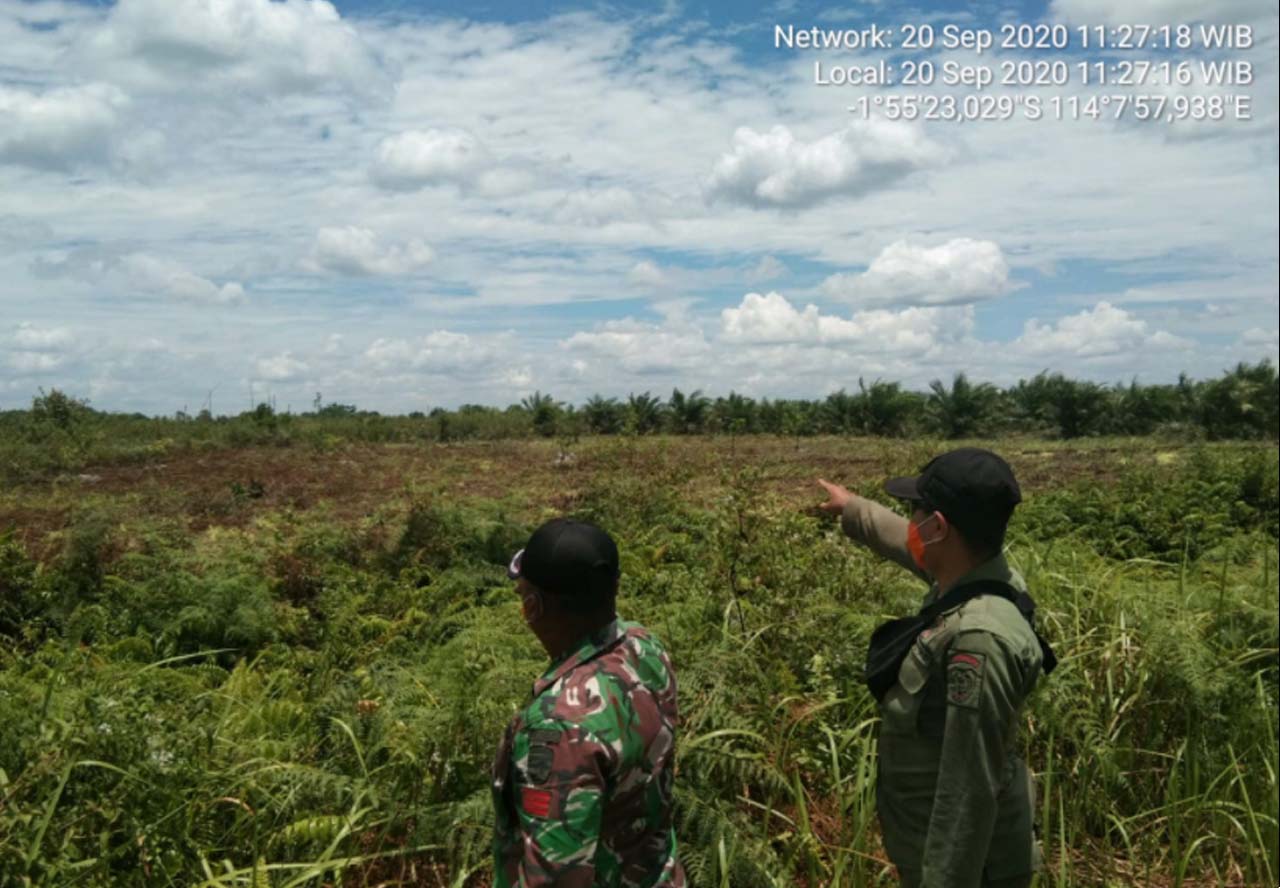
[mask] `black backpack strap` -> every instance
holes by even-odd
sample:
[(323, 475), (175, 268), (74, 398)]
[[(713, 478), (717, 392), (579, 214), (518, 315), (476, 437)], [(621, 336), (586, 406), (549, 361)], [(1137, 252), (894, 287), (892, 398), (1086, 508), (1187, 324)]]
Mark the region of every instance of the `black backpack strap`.
[(1008, 587), (1000, 583), (990, 584), (984, 581), (968, 584), (949, 591), (946, 595), (924, 607), (915, 616), (901, 618), (882, 624), (871, 636), (863, 679), (876, 699), (881, 700), (897, 679), (902, 663), (918, 636), (944, 612), (982, 594), (992, 593), (1008, 597)]
[(991, 594), (1004, 598), (1014, 604), (1032, 629), (1041, 650), (1043, 674), (1048, 675), (1055, 669), (1059, 659), (1045, 638), (1040, 634), (1035, 624), (1035, 602), (1028, 593), (1018, 590), (1010, 584), (1002, 581), (989, 579), (975, 581), (952, 589), (935, 604), (944, 605), (937, 613), (951, 608), (978, 595)]

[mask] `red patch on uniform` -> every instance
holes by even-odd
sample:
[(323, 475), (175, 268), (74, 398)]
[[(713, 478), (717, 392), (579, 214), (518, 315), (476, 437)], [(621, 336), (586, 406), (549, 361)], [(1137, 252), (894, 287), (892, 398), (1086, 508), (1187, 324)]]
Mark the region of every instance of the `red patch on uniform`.
[(951, 658), (950, 663), (955, 664), (962, 664), (977, 668), (981, 668), (981, 661), (976, 657), (972, 655), (964, 653), (956, 653)]
[(552, 793), (548, 790), (535, 788), (526, 786), (521, 788), (522, 807), (525, 812), (534, 817), (544, 818), (549, 815), (552, 797)]

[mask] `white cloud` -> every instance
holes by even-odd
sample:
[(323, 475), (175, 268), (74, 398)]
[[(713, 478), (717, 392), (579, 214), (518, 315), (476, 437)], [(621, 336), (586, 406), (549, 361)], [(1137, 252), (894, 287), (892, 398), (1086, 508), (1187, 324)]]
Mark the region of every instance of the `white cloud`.
[[(44, 326), (24, 322), (17, 325), (8, 341), (9, 350), (3, 359), (9, 369), (19, 376), (36, 375), (64, 368), (78, 350), (75, 334), (69, 328)], [(4, 352), (3, 343), (0, 343), (0, 352)]]
[(353, 226), (340, 227), (325, 227), (318, 231), (311, 254), (303, 264), (310, 270), (325, 271), (348, 275), (392, 276), (410, 274), (428, 265), (434, 258), (434, 252), (422, 240), (414, 239), (402, 244), (379, 245), (376, 235), (370, 229)]
[(218, 84), (235, 88), (244, 97), (329, 90), (336, 86), (363, 94), (382, 86), (379, 64), (354, 27), (343, 21), (333, 3), (320, 0), (118, 0), (103, 23), (81, 47), (82, 62), (146, 90), (184, 90), (196, 83), (203, 92)]
[(115, 148), (122, 110), (130, 103), (128, 97), (115, 86), (99, 83), (53, 89), (41, 94), (7, 87), (0, 83), (0, 164), (10, 163), (50, 170), (71, 170), (85, 165), (104, 164), (110, 161)]
[(746, 274), (745, 279), (751, 283), (760, 283), (775, 279), (786, 274), (788, 270), (786, 265), (771, 255), (765, 255), (757, 265)]
[(1251, 354), (1258, 359), (1268, 358), (1274, 363), (1280, 363), (1280, 328), (1273, 327), (1269, 330), (1259, 327), (1251, 327), (1242, 333), (1236, 346), (1237, 352), (1245, 354)]
[(256, 378), (263, 380), (280, 382), (297, 380), (308, 372), (308, 365), (293, 357), (291, 353), (287, 351), (278, 355), (258, 360), (255, 366)]
[[(362, 11), (321, 21), (322, 4), (236, 0), (125, 0), (117, 5), (0, 1), (0, 89), (23, 106), (67, 94), (95, 109), (85, 85), (113, 83), (129, 100), (103, 100), (113, 123), (88, 115), (82, 142), (47, 135), (19, 161), (0, 160), (1, 366), (49, 364), (10, 340), (17, 320), (77, 334), (54, 378), (103, 394), (103, 406), (169, 412), (218, 384), (223, 410), (258, 360), (286, 354), (309, 369), (298, 381), (272, 383), (281, 403), (308, 404), (317, 388), (329, 398), (392, 411), (445, 402), (510, 403), (514, 386), (538, 386), (564, 399), (672, 386), (806, 396), (877, 375), (918, 386), (962, 368), (994, 379), (1051, 366), (1067, 374), (1209, 376), (1268, 345), (1243, 341), (1275, 326), (1276, 214), (1274, 41), (1256, 47), (1255, 122), (1212, 125), (1213, 140), (1175, 138), (1178, 128), (1041, 120), (904, 131), (905, 152), (871, 150), (892, 142), (881, 129), (843, 133), (846, 93), (812, 87), (811, 60), (766, 54), (688, 20), (674, 29), (651, 32), (631, 17), (588, 14), (508, 23)], [(999, 288), (999, 273), (967, 289), (953, 265), (876, 262), (886, 245), (904, 240), (920, 251), (967, 237), (993, 243), (1030, 285), (992, 311), (928, 304), (928, 298), (979, 299)], [(1062, 341), (1059, 318), (1102, 302), (1128, 309), (1147, 336), (1112, 337), (1144, 345), (1098, 359), (1011, 344), (1026, 317)], [(837, 306), (815, 283), (837, 271), (866, 290), (858, 302)], [(666, 283), (651, 294), (627, 285), (637, 258), (652, 257)], [(135, 139), (150, 127), (165, 134), (154, 164), (135, 165)], [(434, 247), (429, 287), (399, 271), (424, 259), (413, 243)], [(200, 304), (240, 298), (252, 289), (254, 310), (209, 312)], [(32, 385), (0, 371), (0, 395), (28, 398)], [(151, 337), (174, 343), (174, 354), (128, 356)], [(742, 294), (773, 288), (792, 300), (753, 306)], [(622, 310), (605, 301), (644, 294), (664, 304)], [(1163, 331), (1196, 341), (1194, 350), (1158, 349)], [(32, 153), (62, 144), (39, 174), (29, 172)], [(466, 344), (418, 335), (432, 329), (466, 332)], [(726, 305), (740, 313), (730, 336), (720, 315)], [(327, 57), (317, 34), (351, 50)], [(264, 30), (278, 13), (286, 25), (279, 40)], [(913, 290), (913, 315), (891, 297)], [(0, 143), (15, 145), (15, 127), (0, 125)], [(335, 226), (336, 242), (321, 245), (320, 226)], [(1203, 316), (1191, 309), (1211, 301), (1225, 311)], [(513, 88), (512, 71), (536, 92)], [(556, 347), (581, 330), (574, 349)]]
[(780, 294), (772, 292), (764, 295), (757, 293), (746, 294), (739, 306), (721, 311), (722, 332), (727, 341), (753, 343), (800, 343), (853, 346), (871, 352), (921, 353), (927, 351), (944, 339), (954, 339), (972, 331), (973, 320), (972, 309), (908, 308), (901, 311), (880, 310), (858, 311), (847, 318), (822, 314), (816, 305), (810, 304), (799, 310)]
[(1103, 301), (1093, 308), (1059, 319), (1056, 324), (1043, 324), (1034, 318), (1026, 322), (1022, 335), (1010, 345), (1018, 354), (1029, 357), (1074, 358), (1090, 359), (1128, 355), (1142, 351), (1190, 349), (1195, 343), (1167, 332), (1149, 330), (1147, 322), (1122, 309)]
[(805, 208), (839, 196), (856, 196), (887, 187), (911, 172), (941, 162), (944, 151), (926, 137), (919, 126), (876, 118), (855, 122), (843, 130), (808, 143), (797, 139), (786, 126), (778, 125), (763, 134), (744, 126), (734, 132), (732, 152), (722, 156), (715, 164), (706, 185), (707, 198), (756, 207)]
[(1135, 24), (1156, 26), (1194, 22), (1222, 23), (1256, 21), (1275, 14), (1275, 5), (1267, 0), (1118, 0), (1054, 0), (1050, 5), (1050, 13), (1054, 18), (1084, 25)]
[(467, 335), (442, 329), (433, 331), (415, 340), (399, 338), (378, 338), (364, 351), (363, 358), (370, 367), (379, 371), (413, 372), (446, 375), (482, 369), (486, 370), (498, 363), (503, 350), (502, 336), (481, 341)]
[(122, 298), (142, 294), (162, 297), (181, 303), (216, 304), (230, 304), (246, 301), (244, 285), (234, 280), (219, 284), (194, 272), (177, 261), (143, 252), (119, 253), (103, 248), (78, 248), (57, 259), (38, 257), (31, 265), (33, 273), (44, 278), (70, 277), (94, 285), (94, 290), (105, 289)]
[(562, 348), (576, 355), (595, 356), (608, 361), (611, 366), (639, 375), (703, 368), (712, 354), (712, 346), (696, 326), (668, 324), (656, 325), (625, 318), (600, 324), (594, 330), (575, 333), (561, 343)]
[(1252, 345), (1265, 344), (1275, 345), (1280, 340), (1280, 329), (1274, 328), (1268, 331), (1258, 327), (1254, 327), (1247, 330), (1240, 336), (1243, 343)]
[(642, 260), (634, 265), (628, 274), (628, 280), (632, 283), (643, 287), (658, 288), (668, 286), (668, 280), (662, 269), (649, 260)]
[(246, 298), (245, 290), (239, 282), (228, 282), (220, 285), (191, 271), (177, 262), (143, 253), (135, 253), (122, 257), (119, 264), (128, 284), (148, 292), (171, 298), (195, 303), (226, 304), (243, 302)]
[(785, 297), (775, 292), (764, 294), (747, 293), (738, 307), (724, 309), (721, 314), (723, 332), (727, 339), (760, 342), (781, 342), (818, 339), (820, 320), (818, 307), (810, 304), (802, 311), (797, 311)]
[(8, 354), (7, 361), (11, 369), (20, 374), (34, 374), (50, 371), (61, 367), (67, 359), (62, 355), (30, 351), (16, 351)]
[(639, 200), (631, 190), (617, 186), (575, 190), (565, 195), (553, 211), (553, 217), (557, 220), (571, 224), (587, 226), (601, 226), (643, 218), (646, 214)]
[(453, 184), (465, 189), (475, 185), (493, 164), (493, 159), (483, 144), (471, 132), (455, 129), (432, 129), (423, 131), (410, 130), (384, 139), (378, 146), (371, 173), (374, 182), (384, 188), (395, 190), (415, 190), (429, 185)]
[(62, 327), (42, 328), (26, 322), (19, 324), (12, 337), (12, 342), (18, 349), (35, 352), (57, 351), (72, 345), (75, 340), (74, 334), (68, 329)]
[(990, 241), (957, 238), (933, 248), (912, 245), (904, 240), (897, 241), (882, 250), (863, 274), (834, 274), (823, 281), (822, 288), (828, 296), (862, 304), (895, 305), (948, 305), (972, 303), (1001, 295), (1010, 289), (1009, 268), (998, 245)]

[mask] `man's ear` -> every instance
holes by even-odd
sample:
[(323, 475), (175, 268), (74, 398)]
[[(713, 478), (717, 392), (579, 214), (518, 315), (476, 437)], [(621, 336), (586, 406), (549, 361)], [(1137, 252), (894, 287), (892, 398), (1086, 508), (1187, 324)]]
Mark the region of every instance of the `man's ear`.
[(546, 613), (545, 600), (541, 590), (529, 584), (522, 592), (522, 611), (526, 623), (531, 625), (544, 617)]
[(951, 527), (945, 515), (941, 512), (935, 512), (938, 522), (939, 533), (935, 541), (941, 542), (951, 536)]

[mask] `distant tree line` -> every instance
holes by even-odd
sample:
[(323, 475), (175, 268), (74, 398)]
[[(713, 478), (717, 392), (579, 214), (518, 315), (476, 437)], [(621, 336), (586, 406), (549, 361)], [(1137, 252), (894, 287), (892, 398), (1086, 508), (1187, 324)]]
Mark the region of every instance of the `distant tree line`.
[(959, 439), (1021, 434), (1070, 439), (1101, 435), (1142, 436), (1155, 434), (1202, 439), (1277, 439), (1280, 390), (1276, 367), (1267, 359), (1256, 364), (1240, 363), (1216, 379), (1193, 381), (1184, 374), (1174, 384), (1101, 384), (1044, 372), (1006, 388), (972, 380), (962, 371), (948, 381), (934, 380), (925, 392), (907, 390), (897, 382), (857, 380), (856, 385), (817, 399), (757, 399), (734, 392), (716, 397), (677, 388), (665, 399), (646, 391), (618, 398), (595, 395), (575, 406), (538, 391), (505, 408), (475, 405), (390, 416), (345, 404), (325, 403), (319, 393), (308, 413), (281, 413), (265, 402), (237, 416), (212, 416), (208, 411), (157, 418), (95, 411), (84, 401), (56, 390), (36, 396), (30, 410), (0, 412), (0, 439), (72, 455), (113, 446), (155, 447), (157, 440), (235, 445), (300, 441), (446, 441), (529, 437), (570, 438), (586, 435), (719, 434), (913, 436)]

